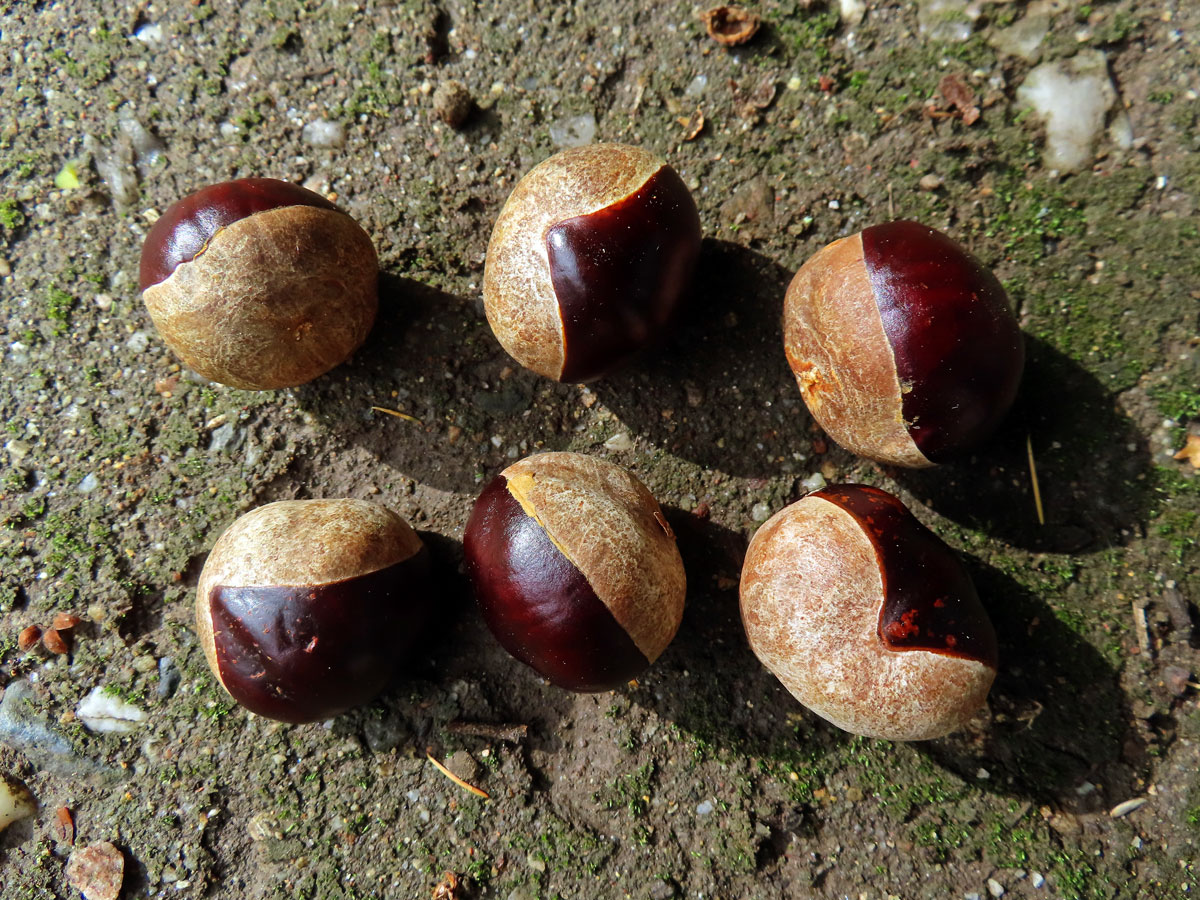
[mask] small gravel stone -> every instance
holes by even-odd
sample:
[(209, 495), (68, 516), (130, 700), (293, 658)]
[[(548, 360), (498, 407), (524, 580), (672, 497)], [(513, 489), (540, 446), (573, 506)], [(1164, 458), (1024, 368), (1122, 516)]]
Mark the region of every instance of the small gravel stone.
[(551, 124), (549, 130), (552, 143), (557, 147), (566, 148), (582, 146), (592, 143), (598, 126), (593, 115), (582, 115), (561, 119)]
[(99, 842), (72, 852), (67, 865), (66, 873), (69, 884), (76, 890), (80, 891), (87, 900), (116, 900), (120, 892), (124, 878), (124, 857), (121, 851), (110, 842)]
[(765, 502), (758, 502), (752, 507), (751, 514), (753, 521), (758, 522), (766, 521), (771, 516), (771, 508), (769, 504)]
[(446, 767), (459, 778), (470, 783), (474, 781), (479, 775), (479, 765), (469, 752), (465, 750), (457, 750), (446, 761)]
[(97, 476), (93, 473), (89, 473), (79, 482), (77, 489), (82, 493), (90, 493), (98, 487), (99, 483)]
[(697, 805), (696, 810), (697, 815), (705, 816), (711, 814), (715, 808), (711, 801), (706, 800)]
[(622, 431), (612, 436), (604, 442), (605, 448), (615, 452), (624, 452), (633, 448), (633, 442), (629, 433)]
[(172, 657), (166, 656), (158, 660), (158, 673), (159, 681), (156, 691), (160, 698), (168, 698), (175, 693), (181, 681), (181, 674)]
[(0, 832), (2, 832), (12, 823), (32, 815), (36, 812), (36, 805), (33, 797), (26, 785), (14, 777), (0, 773)]
[(96, 687), (79, 704), (76, 709), (76, 715), (87, 729), (95, 733), (129, 733), (147, 719), (147, 714), (139, 708), (120, 699), (105, 691), (104, 687)]
[(993, 878), (989, 878), (986, 883), (989, 894), (994, 898), (1001, 898), (1006, 892), (1005, 887)]
[(432, 102), (435, 115), (452, 128), (458, 129), (468, 120), (476, 105), (467, 87), (457, 80), (441, 82), (433, 96)]
[(678, 892), (676, 886), (672, 881), (666, 880), (657, 880), (651, 885), (649, 893), (651, 900), (671, 900), (677, 896)]
[(341, 147), (345, 142), (345, 135), (344, 128), (340, 123), (324, 119), (319, 119), (308, 123), (302, 128), (302, 138), (309, 145), (320, 148)]
[(1043, 887), (1045, 883), (1045, 877), (1039, 872), (1033, 872), (1030, 879), (1031, 884), (1035, 889), (1039, 889)]
[(806, 491), (811, 492), (819, 490), (825, 487), (827, 482), (824, 476), (820, 473), (814, 473), (801, 482)]

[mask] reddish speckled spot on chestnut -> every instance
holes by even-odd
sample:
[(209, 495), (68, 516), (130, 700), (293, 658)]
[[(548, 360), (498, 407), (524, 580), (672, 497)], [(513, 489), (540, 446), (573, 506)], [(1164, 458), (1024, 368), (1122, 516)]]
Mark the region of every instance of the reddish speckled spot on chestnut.
[(897, 498), (877, 488), (851, 484), (826, 488), (811, 495), (831, 501), (854, 517), (874, 545), (879, 561), (885, 598), (879, 621), (879, 637), (889, 649), (898, 651), (919, 649), (977, 661), (992, 668), (997, 668), (998, 652), (993, 626), (962, 563), (945, 543), (921, 524)]
[(475, 505), (464, 534), (464, 550), (467, 567), (484, 619), (497, 639), (508, 652), (561, 687), (577, 691), (599, 691), (615, 689), (643, 671), (650, 664), (574, 564), (552, 543), (541, 526), (528, 515), (509, 491), (504, 475), (497, 476), (484, 490)]
[(253, 712), (284, 722), (299, 723), (323, 720), (373, 699), (388, 681), (396, 665), (423, 625), (429, 565), (428, 552), (423, 548), (414, 556), (378, 571), (337, 582), (313, 586), (215, 586), (209, 598), (220, 679), (233, 698)]
[(895, 221), (865, 228), (862, 233), (864, 261), (881, 313), (884, 330), (893, 349), (898, 378), (905, 391), (902, 395), (902, 412), (912, 440), (929, 460), (938, 462), (985, 439), (992, 432), (1014, 401), (1024, 364), (1024, 348), (1020, 331), (1000, 282), (967, 251), (946, 235), (914, 221)]
[(589, 214), (562, 221), (548, 230), (547, 241), (551, 278), (561, 312), (565, 342), (561, 380), (577, 382), (597, 379), (622, 364), (666, 330), (689, 283), (699, 253), (701, 237), (699, 216), (688, 189), (674, 169), (664, 166), (648, 179), (642, 188), (623, 200)]
[(268, 178), (246, 178), (209, 186), (185, 197), (173, 204), (152, 226), (143, 245), (140, 266), (140, 290), (167, 279), (179, 264), (193, 260), (219, 230), (254, 214), (288, 206), (312, 206), (336, 211), (337, 207), (320, 195), (292, 183)]

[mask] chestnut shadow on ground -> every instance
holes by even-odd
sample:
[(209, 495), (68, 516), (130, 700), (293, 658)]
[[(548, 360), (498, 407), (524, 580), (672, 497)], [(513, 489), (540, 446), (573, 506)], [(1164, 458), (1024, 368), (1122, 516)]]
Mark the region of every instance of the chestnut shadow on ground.
[[(475, 493), (485, 475), (489, 477), (517, 458), (538, 449), (551, 450), (565, 448), (574, 427), (578, 388), (543, 379), (514, 363), (493, 338), (481, 305), (409, 279), (384, 273), (380, 279), (380, 307), (375, 327), (352, 361), (311, 384), (295, 389), (298, 402), (340, 439), (365, 449), (382, 464), (437, 489)], [(388, 408), (412, 417), (415, 421), (375, 411), (371, 407)]]
[(738, 581), (748, 542), (746, 535), (677, 508), (664, 509), (675, 533), (688, 576), (688, 595), (682, 624), (670, 646), (641, 679), (630, 699), (649, 708), (713, 750), (731, 750), (743, 755), (782, 759), (791, 759), (802, 741), (805, 755), (820, 758), (850, 740), (850, 736), (808, 713), (758, 661), (749, 646), (740, 620)]
[[(1058, 619), (1046, 603), (1001, 571), (969, 556), (962, 556), (997, 630), (1000, 668), (989, 697), (990, 723), (982, 733), (965, 732), (919, 745), (933, 760), (982, 788), (1038, 802), (1052, 801), (1060, 810), (1089, 811), (1109, 806), (1136, 793), (1134, 779), (1147, 764), (1146, 748), (1134, 729), (1129, 700), (1121, 688), (1117, 670), (1095, 647)], [(1104, 785), (1103, 791), (1079, 793), (1086, 782)], [(981, 782), (976, 775), (981, 767), (989, 772), (989, 779)]]
[(480, 741), (456, 737), (445, 730), (448, 723), (455, 720), (492, 725), (527, 724), (529, 733), (520, 745), (550, 751), (560, 748), (556, 727), (574, 703), (574, 695), (544, 682), (536, 673), (510, 656), (491, 635), (478, 611), (469, 581), (462, 568), (463, 554), (461, 542), (427, 530), (418, 532), (430, 551), (434, 604), (429, 620), (416, 637), (388, 687), (369, 705), (348, 711), (334, 721), (336, 734), (359, 737), (370, 752), (386, 753), (400, 746), (422, 754), (428, 749), (440, 757), (459, 745), (474, 748)]
[(785, 358), (781, 327), (782, 302), (792, 273), (760, 253), (737, 244), (705, 238), (693, 285), (674, 336), (661, 346), (645, 353), (633, 365), (591, 385), (598, 396), (628, 427), (678, 457), (708, 468), (743, 477), (768, 477), (781, 472), (780, 458), (789, 463), (794, 452), (809, 452), (811, 421)]
[[(1026, 336), (1027, 362), (1017, 401), (998, 432), (985, 446), (968, 458), (921, 471), (886, 467), (888, 475), (936, 512), (964, 526), (1028, 550), (1065, 553), (1094, 550), (1123, 542), (1128, 535), (1144, 530), (1153, 496), (1150, 454), (1146, 440), (1116, 406), (1114, 397), (1092, 374), (1042, 340)], [(1029, 467), (1026, 439), (1031, 437), (1046, 524), (1038, 524)]]
[[(1000, 671), (989, 698), (990, 720), (981, 730), (973, 725), (950, 737), (915, 745), (936, 763), (984, 789), (1065, 808), (1089, 808), (1132, 789), (1132, 777), (1141, 753), (1129, 728), (1129, 702), (1119, 687), (1118, 674), (1097, 650), (1056, 618), (1050, 607), (999, 570), (967, 557), (963, 558), (996, 626), (1000, 650)], [(748, 645), (740, 617), (736, 580), (748, 542), (743, 535), (674, 508), (666, 513), (677, 536), (689, 577), (688, 604), (679, 634), (630, 697), (710, 746), (761, 758), (810, 765), (844, 748), (853, 737), (805, 710), (759, 662)], [(1087, 780), (1104, 784), (1108, 795), (1080, 796), (1075, 790)], [(991, 774), (985, 783), (976, 778), (981, 767)]]

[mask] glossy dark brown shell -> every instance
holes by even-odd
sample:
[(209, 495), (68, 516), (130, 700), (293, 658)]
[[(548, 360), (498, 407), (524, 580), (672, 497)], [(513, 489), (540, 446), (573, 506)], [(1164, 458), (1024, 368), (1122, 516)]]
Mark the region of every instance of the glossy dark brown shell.
[(302, 205), (337, 211), (337, 207), (322, 196), (292, 183), (268, 178), (242, 178), (205, 187), (172, 204), (150, 229), (143, 244), (140, 266), (140, 290), (163, 281), (171, 275), (179, 264), (194, 259), (221, 229), (257, 213), (288, 206)]
[(934, 229), (912, 221), (896, 221), (863, 229), (862, 242), (865, 265), (875, 293), (883, 326), (893, 350), (897, 374), (901, 384), (904, 419), (914, 442), (930, 461), (940, 462), (982, 442), (993, 432), (1014, 401), (1024, 366), (1024, 343), (1006, 293), (996, 277), (958, 243)]
[(874, 226), (822, 248), (801, 267), (787, 289), (783, 318), (785, 351), (805, 401), (814, 418), (833, 439), (852, 452), (887, 464), (925, 468), (975, 447), (993, 432), (1014, 401), (1025, 361), (1021, 332), (999, 281), (955, 241), (919, 223), (903, 221)]
[(540, 525), (509, 492), (506, 478), (502, 474), (493, 479), (478, 498), (464, 533), (464, 557), (483, 618), (503, 648), (560, 687), (577, 691), (599, 691), (617, 688), (644, 670), (649, 663), (576, 566), (554, 545)]
[(883, 585), (884, 598), (879, 617), (878, 636), (885, 646), (894, 651), (921, 650), (975, 660), (995, 670), (998, 656), (995, 631), (964, 566), (945, 543), (919, 522), (896, 497), (875, 487), (847, 483), (823, 489), (810, 495), (834, 502), (856, 519), (875, 546)]
[(700, 247), (700, 223), (694, 202), (678, 174), (666, 165), (651, 176), (638, 191), (597, 211), (557, 223), (547, 233), (548, 262), (563, 325), (564, 360), (560, 381), (584, 382), (603, 377), (664, 336), (690, 283)]
[(894, 740), (923, 740), (943, 736), (963, 726), (982, 706), (996, 674), (996, 644), (993, 629), (962, 564), (945, 544), (920, 524), (897, 499), (875, 488), (844, 484), (811, 494), (773, 515), (754, 536), (747, 551), (740, 586), (741, 615), (751, 647), (762, 662), (803, 705), (851, 733)]
[(283, 585), (215, 586), (210, 595), (213, 631), (221, 681), (234, 699), (254, 713), (289, 723), (318, 722), (370, 701), (385, 687), (399, 661), (405, 657), (425, 622), (428, 606), (429, 553), (424, 548), (415, 556), (379, 571), (340, 581), (310, 586)]
[(501, 345), (523, 366), (555, 380), (585, 381), (600, 377), (664, 336), (688, 290), (700, 245), (700, 223), (695, 204), (678, 174), (661, 159), (641, 148), (618, 144), (596, 144), (564, 150), (533, 168), (516, 186), (497, 219), (488, 245), (483, 290), (487, 319)]
[(419, 537), (398, 515), (377, 504), (355, 500), (307, 500), (273, 502), (243, 515), (221, 535), (206, 560), (196, 592), (197, 635), (213, 673), (234, 699), (255, 713), (290, 723), (323, 720), (369, 700), (382, 689), (419, 636), (431, 606), (428, 554)]

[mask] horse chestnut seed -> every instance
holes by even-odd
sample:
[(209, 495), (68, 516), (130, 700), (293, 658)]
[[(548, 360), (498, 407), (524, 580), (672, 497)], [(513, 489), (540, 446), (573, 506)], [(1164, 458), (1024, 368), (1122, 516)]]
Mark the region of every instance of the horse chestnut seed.
[(923, 526), (899, 500), (876, 487), (841, 485), (814, 492), (777, 513), (756, 532), (748, 548), (740, 584), (741, 615), (751, 647), (760, 660), (802, 704), (847, 732), (893, 740), (920, 740), (943, 736), (963, 725), (983, 703), (997, 672), (997, 650), (994, 630), (963, 565), (948, 546)]
[(144, 242), (140, 266), (141, 294), (159, 335), (182, 361), (206, 378), (237, 388), (263, 390), (294, 386), (310, 381), (346, 360), (363, 343), (373, 324), (377, 308), (378, 262), (373, 244), (361, 227), (322, 196), (290, 183), (266, 178), (247, 178), (209, 186), (176, 202), (154, 223)]
[(574, 691), (601, 691), (616, 688), (644, 671), (670, 643), (681, 623), (686, 587), (685, 574), (673, 533), (653, 496), (635, 476), (615, 464), (578, 454), (562, 452), (527, 457), (506, 469), (485, 488), (475, 505), (464, 534), (465, 561), (484, 619), (502, 647), (555, 684)]
[(521, 365), (557, 381), (582, 382), (602, 377), (666, 333), (690, 281), (702, 239), (698, 213), (689, 191), (674, 169), (646, 150), (621, 144), (596, 144), (564, 150), (537, 165), (519, 181), (497, 218), (487, 251), (483, 287), (486, 316), (499, 342)]
[(254, 713), (292, 724), (326, 719), (372, 699), (385, 685), (426, 619), (429, 605), (428, 553), (419, 537), (403, 519), (384, 507), (357, 499), (277, 501), (243, 515), (221, 535), (210, 553), (200, 576), (196, 607), (199, 638), (213, 673), (233, 698)]
[(1019, 327), (1000, 282), (960, 245), (942, 233), (910, 220), (876, 225), (824, 247), (801, 267), (787, 289), (784, 310), (785, 351), (809, 410), (825, 431), (846, 449), (877, 461), (911, 467), (927, 467), (974, 446), (991, 434), (1014, 401), (1024, 363), (1024, 349)]

